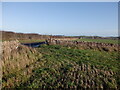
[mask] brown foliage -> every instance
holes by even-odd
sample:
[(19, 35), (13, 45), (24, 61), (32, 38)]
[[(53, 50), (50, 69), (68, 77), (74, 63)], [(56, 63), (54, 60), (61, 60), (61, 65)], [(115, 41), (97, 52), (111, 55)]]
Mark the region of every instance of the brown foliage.
[(18, 84), (19, 86), (19, 83), (23, 82), (28, 78), (30, 77), (33, 67), (32, 64), (36, 62), (38, 59), (38, 57), (42, 57), (41, 56), (40, 52), (38, 55), (38, 52), (33, 48), (28, 47), (20, 45), (21, 44), (17, 41), (6, 41), (2, 43), (3, 51), (1, 64), (2, 64), (3, 80), (3, 87), (14, 87), (15, 84), (14, 83)]
[(52, 39), (48, 39), (47, 42), (49, 45), (61, 45), (66, 46), (75, 47), (79, 49), (91, 49), (98, 50), (103, 51), (101, 50), (108, 51), (118, 51), (119, 44), (114, 44), (102, 43), (92, 42), (78, 41), (74, 41), (64, 40)]

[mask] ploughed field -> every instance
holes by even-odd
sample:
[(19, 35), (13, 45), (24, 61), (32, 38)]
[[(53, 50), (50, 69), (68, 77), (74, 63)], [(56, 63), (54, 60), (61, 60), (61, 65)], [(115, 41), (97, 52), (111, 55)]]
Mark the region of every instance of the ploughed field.
[[(116, 89), (120, 88), (120, 69), (119, 71), (120, 65), (118, 56), (118, 52), (110, 52), (94, 50), (82, 50), (71, 47), (56, 45), (41, 45), (40, 47), (36, 48), (32, 48), (20, 45), (16, 50), (12, 51), (11, 55), (8, 57), (3, 57), (3, 75), (2, 82), (3, 88), (7, 88), (5, 87), (12, 88), (105, 88), (103, 89), (110, 88), (116, 88)], [(10, 52), (6, 53), (9, 54), (9, 53)]]

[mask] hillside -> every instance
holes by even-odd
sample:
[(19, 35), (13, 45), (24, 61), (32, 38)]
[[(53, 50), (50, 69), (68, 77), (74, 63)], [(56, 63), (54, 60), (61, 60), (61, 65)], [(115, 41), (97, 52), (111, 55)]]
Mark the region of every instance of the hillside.
[[(2, 40), (4, 41), (8, 40), (6, 41), (13, 40), (21, 40), (19, 41), (24, 40), (44, 40), (49, 38), (53, 38), (66, 39), (64, 38), (71, 39), (75, 37), (65, 36), (49, 35), (42, 35), (34, 33), (17, 33), (9, 31), (0, 31), (0, 32), (2, 35)], [(77, 39), (79, 38), (74, 38)]]
[(25, 33), (27, 34), (23, 33), (18, 33), (7, 31), (1, 31), (2, 35), (2, 39), (3, 41), (6, 40), (17, 40), (15, 39), (19, 40), (32, 39), (43, 39), (51, 37), (47, 35), (41, 35), (33, 33), (28, 33), (30, 34)]

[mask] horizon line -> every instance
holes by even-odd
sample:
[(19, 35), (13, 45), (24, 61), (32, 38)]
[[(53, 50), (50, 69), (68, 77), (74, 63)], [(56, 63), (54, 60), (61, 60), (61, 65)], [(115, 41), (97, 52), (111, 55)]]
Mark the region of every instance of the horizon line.
[[(120, 37), (119, 35), (112, 35), (114, 36), (110, 35), (109, 36), (105, 35), (107, 36), (103, 35), (71, 35), (59, 34), (44, 34), (38, 33), (26, 32), (18, 32), (7, 30), (0, 30), (0, 32), (4, 31), (5, 32), (20, 33), (25, 34), (33, 34), (44, 35), (57, 36), (76, 36), (74, 37), (79, 36), (91, 36), (104, 37)], [(1, 34), (2, 34), (3, 33), (1, 33)]]

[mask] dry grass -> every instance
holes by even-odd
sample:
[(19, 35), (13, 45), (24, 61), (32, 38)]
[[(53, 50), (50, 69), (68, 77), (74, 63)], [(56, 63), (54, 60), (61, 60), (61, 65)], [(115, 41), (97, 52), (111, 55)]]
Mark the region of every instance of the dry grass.
[(47, 41), (49, 45), (59, 45), (71, 47), (79, 49), (85, 49), (83, 50), (90, 49), (102, 51), (112, 51), (110, 52), (115, 51), (119, 51), (118, 47), (120, 46), (119, 44), (115, 44), (103, 43), (98, 42), (100, 43), (96, 42), (92, 42), (82, 41), (76, 41), (62, 40), (52, 39), (48, 39)]
[(36, 57), (41, 57), (41, 56), (40, 52), (38, 55), (38, 52), (33, 48), (28, 47), (20, 45), (21, 44), (17, 41), (5, 41), (5, 43), (4, 41), (2, 45), (3, 47), (3, 52), (1, 64), (2, 64), (3, 80), (3, 87), (14, 87), (15, 83), (18, 84), (25, 81), (25, 79), (29, 78), (30, 74), (32, 70), (33, 69), (32, 64), (36, 62), (39, 59)]

